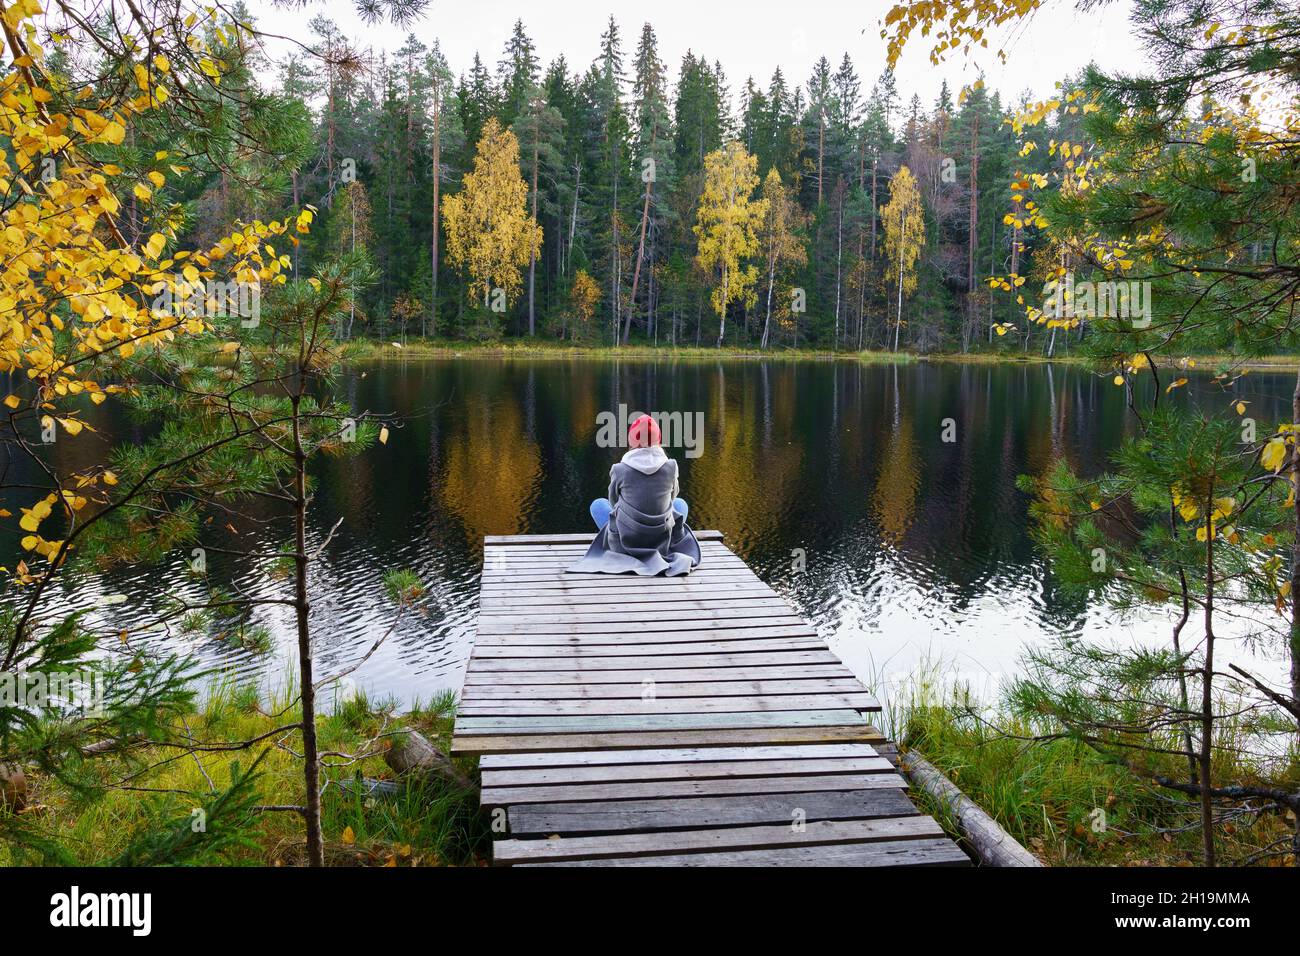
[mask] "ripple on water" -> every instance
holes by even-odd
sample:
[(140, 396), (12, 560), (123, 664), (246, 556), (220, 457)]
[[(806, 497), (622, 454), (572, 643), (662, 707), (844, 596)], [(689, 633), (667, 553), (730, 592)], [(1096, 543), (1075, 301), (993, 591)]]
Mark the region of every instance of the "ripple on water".
[[(318, 466), (309, 539), (314, 550), (341, 523), (311, 571), (312, 625), (320, 672), (337, 674), (356, 664), (382, 635), (390, 636), (349, 679), (373, 695), (427, 701), (437, 690), (458, 688), (474, 634), (483, 533), (566, 533), (588, 528), (587, 501), (605, 492), (616, 449), (595, 448), (595, 415), (618, 405), (705, 414), (704, 455), (682, 462), (682, 492), (692, 506), (692, 525), (722, 529), (728, 545), (789, 600), (863, 677), (911, 674), (938, 658), (965, 675), (1013, 674), (1023, 648), (1068, 633), (1164, 640), (1168, 623), (1156, 613), (1121, 626), (1089, 600), (1064, 596), (1054, 587), (1028, 536), (1025, 501), (1014, 485), (1020, 474), (1042, 474), (1062, 457), (1084, 472), (1097, 473), (1128, 429), (1121, 390), (1096, 389), (1088, 373), (1074, 368), (933, 365), (892, 368), (848, 362), (537, 362), (472, 359), (372, 365), (344, 376), (337, 388), (360, 409), (385, 409), (406, 419), (387, 444)], [(289, 537), (287, 524), (265, 517), (230, 535), (205, 527), (197, 544), (211, 547), (206, 580), (190, 573), (188, 547), (157, 564), (70, 579), (58, 590), (46, 616), (79, 609), (112, 646), (123, 629), (131, 642), (186, 654), (234, 679), (282, 684), (296, 655), (291, 616), (283, 606), (257, 608), (251, 618), (273, 635), (269, 655), (235, 647), (208, 632), (141, 630), (167, 596), (200, 601), (206, 584), (240, 592), (285, 596), (291, 583), (273, 574), (272, 555)], [(1280, 420), (1289, 415), (1290, 377), (1257, 374), (1242, 386), (1255, 414)], [(383, 588), (384, 573), (396, 567), (415, 570), (426, 587), (419, 607), (401, 616)], [(131, 434), (120, 410), (106, 402), (93, 424), (104, 434)], [(941, 443), (936, 423), (962, 409), (956, 444)], [(232, 573), (221, 549), (237, 547), (260, 556)]]

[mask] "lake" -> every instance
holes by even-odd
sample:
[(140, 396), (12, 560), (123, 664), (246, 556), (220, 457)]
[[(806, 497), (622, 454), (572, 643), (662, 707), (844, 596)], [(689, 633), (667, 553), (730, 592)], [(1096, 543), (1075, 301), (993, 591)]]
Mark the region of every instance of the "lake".
[[(800, 610), (860, 678), (879, 687), (928, 666), (986, 689), (1015, 668), (1021, 648), (1063, 634), (1162, 639), (1168, 630), (1157, 615), (1118, 621), (1103, 608), (1059, 594), (1027, 534), (1026, 499), (1014, 486), (1018, 474), (1043, 474), (1061, 457), (1087, 473), (1101, 470), (1108, 454), (1135, 426), (1124, 405), (1124, 389), (1078, 366), (919, 362), (897, 366), (845, 360), (692, 360), (520, 359), (476, 357), (370, 363), (349, 368), (336, 387), (356, 408), (401, 416), (388, 441), (357, 459), (320, 461), (311, 535), (318, 546), (342, 518), (311, 575), (318, 674), (339, 673), (356, 661), (395, 618), (381, 581), (388, 568), (412, 568), (429, 588), (422, 614), (407, 615), (380, 649), (351, 678), (373, 695), (426, 700), (437, 690), (458, 687), (473, 635), (483, 535), (589, 531), (588, 502), (606, 491), (610, 466), (622, 450), (598, 446), (599, 415), (620, 409), (699, 414), (703, 428), (696, 458), (675, 449), (693, 527), (724, 531), (726, 543)], [(92, 611), (89, 621), (108, 629), (133, 628), (166, 592), (202, 598), (185, 549), (164, 565), (116, 571), (63, 587), (61, 601)], [(270, 654), (233, 649), (210, 633), (136, 635), (189, 653), (244, 680), (283, 683), (295, 652), (287, 614), (277, 608), (257, 612), (275, 639)], [(288, 533), (273, 522), (210, 530), (209, 575), (244, 590), (289, 587), (275, 576), (269, 555)], [(1226, 410), (1229, 399), (1244, 398), (1261, 424), (1288, 419), (1294, 372), (1255, 372), (1227, 392), (1201, 376), (1178, 395)], [(254, 548), (269, 554), (258, 566), (231, 570), (216, 552), (225, 547)], [(102, 435), (129, 441), (135, 427), (107, 406), (98, 410)]]

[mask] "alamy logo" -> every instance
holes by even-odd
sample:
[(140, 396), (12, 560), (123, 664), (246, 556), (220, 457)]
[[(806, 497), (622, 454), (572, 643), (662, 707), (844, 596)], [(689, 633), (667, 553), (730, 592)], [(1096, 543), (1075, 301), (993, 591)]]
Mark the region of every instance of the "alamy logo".
[(31, 672), (24, 670), (0, 672), (0, 706), (36, 712), (49, 709), (75, 711), (86, 717), (101, 717), (105, 715), (106, 694), (104, 673), (91, 669), (79, 671)]
[(51, 896), (50, 926), (61, 928), (92, 927), (130, 927), (136, 937), (148, 936), (151, 931), (151, 893), (82, 893), (75, 884), (68, 893), (59, 893)]
[[(699, 458), (703, 453), (704, 430), (703, 411), (687, 412), (645, 412), (654, 420), (661, 434), (661, 445), (665, 448), (683, 448), (686, 458)], [(638, 412), (629, 412), (627, 404), (620, 403), (617, 412), (601, 411), (596, 415), (597, 432), (596, 443), (599, 448), (627, 448), (629, 425), (644, 413)]]
[(1134, 280), (1097, 282), (1089, 281), (1075, 282), (1073, 272), (1067, 272), (1061, 281), (1049, 280), (1043, 288), (1044, 302), (1043, 313), (1050, 319), (1090, 319), (1099, 318), (1130, 319), (1133, 328), (1144, 329), (1151, 326), (1151, 282)]
[(201, 281), (182, 283), (179, 289), (165, 288), (155, 297), (152, 308), (155, 313), (180, 318), (198, 318), (214, 320), (238, 318), (242, 328), (256, 328), (260, 323), (261, 298), (259, 282), (251, 282), (210, 280), (206, 283)]

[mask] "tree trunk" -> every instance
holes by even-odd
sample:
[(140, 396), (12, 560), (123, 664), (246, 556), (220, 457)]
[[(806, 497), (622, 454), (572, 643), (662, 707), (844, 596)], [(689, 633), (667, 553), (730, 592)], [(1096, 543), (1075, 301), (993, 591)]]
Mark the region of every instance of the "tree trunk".
[[(1201, 791), (1200, 795), (1204, 864), (1207, 868), (1216, 866), (1213, 823), (1212, 768), (1212, 754), (1214, 725), (1213, 676), (1215, 635), (1213, 629), (1215, 571), (1214, 558), (1214, 534), (1206, 535), (1206, 589), (1204, 599), (1204, 622), (1205, 631), (1200, 722), (1201, 734), (1199, 758)], [(1214, 513), (1213, 492), (1206, 497), (1206, 516)]]
[(439, 248), (440, 214), (440, 99), (436, 82), (434, 83), (434, 111), (433, 124), (432, 187), (431, 260), (431, 273), (430, 322), (427, 335), (436, 336)]
[[(644, 252), (652, 185), (652, 179), (647, 179), (643, 205), (643, 212), (640, 229), (640, 236), (628, 309), (623, 326), (622, 341), (624, 345), (628, 344), (630, 336), (630, 329), (636, 298)], [(654, 140), (652, 135), (651, 147), (654, 148)]]
[(299, 392), (292, 397), (292, 425), (294, 476), (295, 579), (294, 586), (294, 602), (299, 658), (299, 677), (301, 698), (305, 793), (304, 810), (307, 856), (310, 866), (324, 866), (320, 792), (320, 769), (316, 730), (313, 654), (309, 623), (310, 604), (308, 600), (306, 527), (307, 523), (306, 456), (302, 443), (300, 410), (305, 377), (299, 376)]
[(905, 243), (905, 233), (906, 217), (904, 213), (901, 217), (900, 225), (897, 300), (897, 313), (893, 352), (898, 352), (901, 327), (901, 319), (903, 276), (903, 255)]
[[(840, 334), (842, 271), (843, 219), (843, 193), (841, 190), (837, 213), (837, 250), (836, 273), (836, 287), (834, 325), (835, 334), (832, 346), (833, 351), (837, 350), (839, 344)], [(837, 188), (842, 187), (842, 181)]]
[(396, 739), (384, 756), (386, 764), (399, 776), (414, 775), (440, 779), (462, 790), (468, 791), (476, 788), (473, 782), (462, 773), (449, 758), (434, 746), (430, 741), (417, 731), (410, 730)]
[(724, 340), (727, 308), (728, 302), (728, 272), (724, 265), (722, 286), (723, 294), (722, 307), (720, 311), (720, 327), (719, 336), (717, 342), (717, 347), (721, 348)]
[[(1291, 695), (1294, 700), (1300, 701), (1300, 533), (1298, 533), (1292, 548), (1291, 589), (1292, 612), (1290, 642), (1290, 679)], [(1296, 527), (1300, 532), (1300, 449), (1293, 448), (1292, 463), (1292, 480), (1296, 498), (1294, 509)], [(1296, 386), (1293, 396), (1292, 422), (1300, 422), (1300, 373), (1298, 373)]]
[(0, 762), (0, 811), (11, 813), (19, 813), (26, 807), (28, 791), (25, 776), (20, 766), (16, 764)]
[(818, 196), (817, 201), (819, 208), (823, 201), (824, 167), (824, 143), (825, 121), (824, 106), (819, 115), (818, 171)]
[[(540, 118), (540, 104), (535, 104), (532, 180), (532, 223), (536, 225), (538, 205), (538, 181)], [(530, 247), (530, 255), (528, 285), (528, 328), (530, 337), (535, 336), (535, 286), (536, 242)]]
[(900, 765), (914, 785), (947, 809), (964, 839), (974, 851), (983, 865), (1002, 867), (1042, 867), (1042, 863), (1021, 845), (991, 817), (937, 769), (914, 750), (900, 757)]
[(775, 266), (775, 255), (769, 256), (769, 286), (766, 299), (766, 315), (760, 348), (764, 349), (768, 348), (770, 329)]
[[(292, 185), (293, 207), (295, 212), (299, 211), (301, 202), (298, 172), (295, 170), (292, 174)], [(301, 245), (300, 242), (293, 244), (293, 275), (296, 280), (299, 276), (299, 262)]]
[(570, 261), (572, 257), (572, 248), (575, 240), (576, 226), (581, 180), (581, 162), (575, 165), (576, 171), (575, 192), (570, 223), (569, 237)]

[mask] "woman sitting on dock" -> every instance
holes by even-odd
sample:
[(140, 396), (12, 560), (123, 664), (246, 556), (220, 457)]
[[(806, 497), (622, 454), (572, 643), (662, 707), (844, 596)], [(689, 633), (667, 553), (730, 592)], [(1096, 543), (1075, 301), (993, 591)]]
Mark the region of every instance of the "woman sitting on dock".
[(650, 415), (640, 415), (629, 428), (629, 451), (611, 469), (608, 496), (594, 500), (589, 509), (599, 531), (586, 555), (569, 571), (611, 573), (633, 572), (643, 575), (687, 575), (701, 560), (699, 545), (686, 522), (688, 506), (679, 496), (678, 464), (662, 450), (660, 426)]

